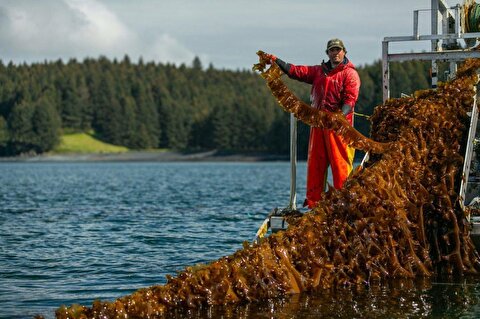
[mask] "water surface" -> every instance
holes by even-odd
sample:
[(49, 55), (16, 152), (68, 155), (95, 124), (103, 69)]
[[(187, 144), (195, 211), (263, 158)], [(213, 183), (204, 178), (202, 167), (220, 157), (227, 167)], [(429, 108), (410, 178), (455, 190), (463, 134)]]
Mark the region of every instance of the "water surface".
[[(242, 242), (252, 240), (259, 225), (274, 207), (287, 207), (290, 189), (289, 162), (262, 162), (258, 163), (0, 163), (0, 318), (32, 318), (36, 313), (52, 319), (56, 308), (63, 304), (70, 305), (74, 303), (90, 305), (94, 299), (113, 300), (143, 287), (166, 283), (165, 275), (174, 274), (186, 266), (212, 261), (242, 248)], [(337, 291), (306, 294), (246, 305), (173, 312), (169, 317), (220, 318), (274, 318), (363, 317), (455, 317), (472, 318), (480, 316), (478, 304), (480, 284), (477, 278), (449, 278), (435, 281), (391, 283), (351, 290), (341, 289)], [(298, 206), (304, 198), (305, 163), (298, 163)]]

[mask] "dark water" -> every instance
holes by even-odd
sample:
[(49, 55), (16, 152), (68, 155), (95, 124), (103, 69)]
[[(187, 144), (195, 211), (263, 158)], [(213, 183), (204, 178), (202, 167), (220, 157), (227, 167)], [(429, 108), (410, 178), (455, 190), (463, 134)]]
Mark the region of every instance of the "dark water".
[[(63, 304), (69, 305), (75, 303), (90, 305), (94, 299), (112, 300), (143, 287), (165, 283), (165, 275), (174, 274), (189, 265), (208, 262), (230, 254), (242, 247), (242, 242), (252, 240), (258, 227), (272, 208), (287, 206), (289, 197), (289, 163), (0, 163), (0, 318), (32, 318), (36, 313), (52, 319), (56, 308)], [(306, 318), (330, 317), (383, 318), (425, 317), (448, 318), (480, 318), (480, 281), (477, 277), (430, 281), (401, 281), (366, 287), (312, 293), (233, 307), (215, 307), (197, 310), (178, 310), (168, 315), (177, 318)], [(298, 171), (299, 205), (304, 195), (305, 163), (299, 163)]]

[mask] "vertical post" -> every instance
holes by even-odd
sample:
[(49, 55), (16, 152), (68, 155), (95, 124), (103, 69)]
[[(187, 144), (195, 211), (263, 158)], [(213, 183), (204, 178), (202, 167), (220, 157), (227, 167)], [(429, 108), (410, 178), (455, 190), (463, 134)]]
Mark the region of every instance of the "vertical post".
[(418, 22), (419, 14), (419, 10), (414, 10), (413, 29), (413, 35), (416, 40), (420, 39), (419, 38)]
[[(461, 182), (459, 193), (460, 206), (465, 212), (465, 204), (466, 196), (468, 185), (469, 176), (472, 159), (474, 143), (479, 112), (477, 101), (478, 97), (476, 87), (475, 85), (475, 92), (473, 104), (471, 114), (469, 131), (467, 140), (467, 144), (465, 152)], [(468, 215), (466, 219), (470, 220), (470, 215)], [(477, 78), (478, 80), (478, 73)]]
[(438, 66), (436, 60), (432, 60), (431, 63), (431, 88), (436, 89), (438, 84)]
[[(431, 0), (431, 34), (433, 35), (437, 35), (438, 33), (438, 19), (439, 5), (438, 0)], [(435, 40), (431, 40), (432, 42), (432, 46), (431, 44), (432, 51), (436, 51), (437, 45), (438, 40), (433, 39)]]
[(289, 209), (296, 210), (296, 173), (297, 151), (297, 120), (291, 112), (290, 115), (290, 153), (291, 175), (290, 194), (290, 198)]
[(457, 38), (460, 38), (462, 32), (461, 27), (461, 12), (462, 8), (459, 3), (455, 7), (455, 33)]
[(451, 80), (455, 77), (457, 70), (457, 63), (455, 61), (451, 61), (449, 65), (450, 67), (449, 72), (450, 70), (449, 76), (449, 80)]
[(390, 77), (389, 68), (388, 47), (388, 41), (383, 40), (385, 41), (382, 41), (382, 64), (383, 84), (382, 88), (383, 92), (383, 102), (385, 102), (390, 96), (389, 83)]
[[(449, 14), (449, 10), (440, 8), (440, 11), (439, 11), (441, 19), (440, 23), (441, 25), (441, 30), (442, 34), (446, 34), (450, 33), (449, 30), (449, 18), (448, 20)], [(448, 42), (449, 42), (449, 40), (443, 40), (441, 41)]]
[[(439, 5), (438, 0), (431, 0), (431, 34), (433, 35), (437, 35), (438, 33), (438, 17)], [(431, 65), (431, 77), (432, 75), (431, 85), (432, 89), (437, 87), (438, 77), (438, 68), (436, 60), (432, 60)], [(438, 48), (438, 40), (433, 39), (435, 40), (431, 40), (431, 51), (436, 52)]]

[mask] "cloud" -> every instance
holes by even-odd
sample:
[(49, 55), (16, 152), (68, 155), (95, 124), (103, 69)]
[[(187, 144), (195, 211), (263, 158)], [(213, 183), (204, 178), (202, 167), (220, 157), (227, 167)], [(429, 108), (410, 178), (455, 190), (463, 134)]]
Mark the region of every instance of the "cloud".
[(168, 61), (176, 64), (183, 63), (189, 63), (194, 59), (195, 55), (190, 51), (182, 45), (174, 38), (167, 34), (162, 34), (154, 40), (153, 45), (145, 49), (145, 54), (142, 56), (148, 60), (163, 61)]
[[(228, 1), (218, 0), (57, 0), (0, 0), (0, 57), (3, 61), (30, 62), (49, 60), (105, 56), (120, 59), (127, 53), (133, 62), (141, 56), (146, 61), (190, 64), (195, 56), (199, 56), (203, 64), (213, 63), (215, 67), (238, 68), (249, 68), (257, 59), (255, 52), (259, 49), (274, 53), (292, 63), (313, 64), (326, 58), (324, 52), (325, 42), (331, 37), (341, 37), (349, 48), (349, 56), (356, 64), (369, 63), (381, 57), (381, 42), (384, 36), (407, 35), (412, 33), (412, 10), (429, 4), (429, 0), (406, 0), (399, 2), (372, 0), (367, 4), (345, 0), (338, 0), (328, 4), (313, 0), (295, 1), (287, 0), (266, 0), (262, 1), (246, 0)], [(407, 43), (404, 50), (412, 51), (416, 44)]]
[(102, 3), (97, 0), (50, 0), (36, 1), (24, 0), (10, 1), (0, 4), (0, 56), (3, 61), (26, 62), (36, 62), (46, 60), (92, 57), (104, 56), (121, 58), (127, 53), (133, 61), (141, 56), (145, 59), (165, 62), (168, 61), (176, 63), (189, 62), (193, 60), (194, 54), (169, 34), (164, 33), (151, 41), (140, 36), (119, 19), (117, 15)]
[(94, 0), (64, 0), (70, 10), (68, 14), (74, 17), (73, 22), (69, 26), (69, 36), (64, 39), (68, 44), (72, 45), (76, 48), (87, 51), (90, 47), (95, 51), (113, 53), (119, 50), (124, 50), (137, 42), (136, 35), (132, 32), (111, 12), (102, 4)]

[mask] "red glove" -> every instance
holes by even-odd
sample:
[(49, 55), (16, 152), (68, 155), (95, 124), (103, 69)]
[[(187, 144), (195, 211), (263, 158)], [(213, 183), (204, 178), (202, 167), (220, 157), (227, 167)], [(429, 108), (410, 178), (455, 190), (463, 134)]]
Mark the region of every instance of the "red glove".
[(270, 64), (272, 64), (276, 61), (277, 57), (275, 55), (266, 53), (265, 56), (270, 62)]

